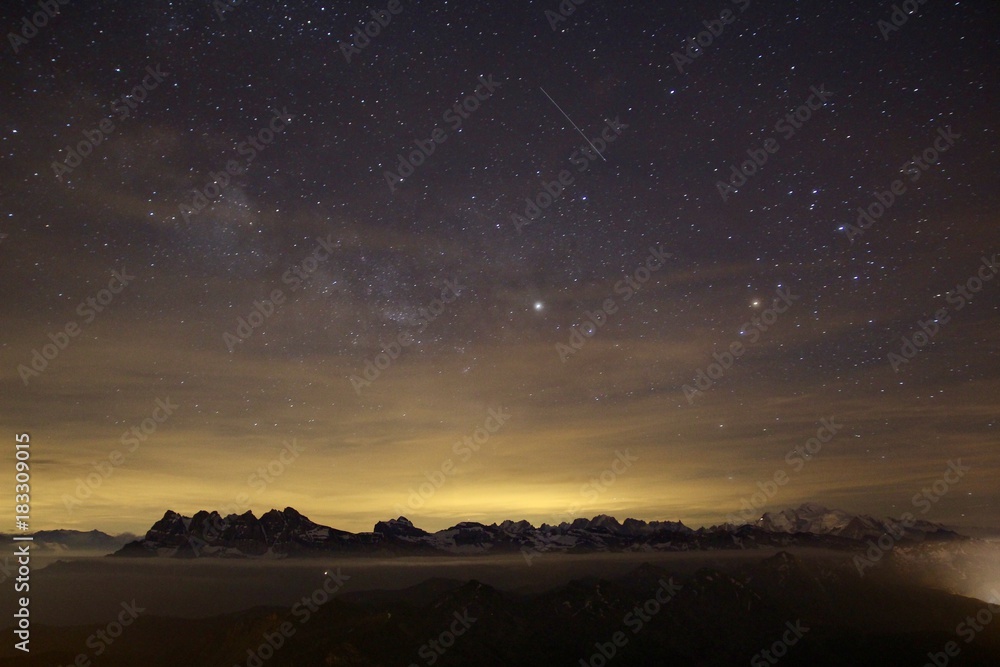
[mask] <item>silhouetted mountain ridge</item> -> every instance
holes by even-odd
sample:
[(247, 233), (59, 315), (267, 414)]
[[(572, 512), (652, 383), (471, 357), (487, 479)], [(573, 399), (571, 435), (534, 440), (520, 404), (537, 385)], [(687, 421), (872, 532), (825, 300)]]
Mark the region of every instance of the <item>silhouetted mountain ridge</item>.
[(275, 558), (337, 554), (426, 555), (462, 555), (522, 553), (527, 560), (540, 553), (580, 553), (646, 551), (677, 551), (771, 547), (810, 546), (852, 550), (889, 533), (898, 544), (968, 539), (942, 526), (921, 521), (907, 527), (891, 519), (882, 520), (806, 504), (799, 508), (764, 514), (755, 524), (736, 526), (727, 524), (694, 530), (677, 521), (645, 521), (627, 517), (623, 523), (608, 515), (537, 527), (526, 521), (505, 521), (488, 525), (476, 522), (459, 522), (452, 527), (432, 533), (419, 528), (404, 517), (377, 522), (371, 532), (352, 533), (313, 522), (293, 508), (272, 509), (258, 518), (251, 512), (222, 516), (214, 511), (200, 511), (190, 518), (169, 510), (149, 530), (144, 537), (125, 545), (114, 555), (129, 556), (245, 558)]
[[(124, 545), (132, 541), (136, 540), (137, 536), (131, 533), (124, 533), (117, 535), (111, 535), (98, 530), (83, 531), (67, 529), (37, 531), (32, 534), (20, 534), (21, 536), (28, 535), (33, 536), (33, 543), (36, 547), (57, 552), (86, 551), (101, 551), (108, 553), (119, 549)], [(10, 542), (12, 535), (0, 534), (0, 538)]]

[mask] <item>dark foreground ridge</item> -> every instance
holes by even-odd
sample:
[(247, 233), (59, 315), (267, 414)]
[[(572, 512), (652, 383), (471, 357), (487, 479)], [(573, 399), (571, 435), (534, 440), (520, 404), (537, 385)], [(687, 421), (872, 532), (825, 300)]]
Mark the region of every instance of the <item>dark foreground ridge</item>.
[[(952, 646), (961, 653), (955, 665), (982, 666), (1000, 664), (1000, 620), (987, 623), (1000, 609), (981, 601), (924, 588), (892, 576), (858, 577), (850, 566), (831, 566), (781, 552), (725, 571), (707, 566), (685, 575), (646, 563), (620, 577), (576, 579), (530, 595), (500, 590), (477, 580), (430, 579), (404, 590), (352, 591), (348, 571), (331, 573), (337, 581), (333, 594), (317, 597), (318, 589), (291, 607), (261, 607), (204, 619), (174, 619), (145, 612), (101, 657), (101, 666), (284, 667), (311, 665), (381, 666), (433, 665), (518, 666), (763, 665), (856, 666), (923, 665)], [(9, 647), (0, 648), (0, 665), (70, 665), (94, 626), (60, 628), (42, 625), (37, 631), (38, 645), (45, 649), (28, 657), (15, 656)]]
[(810, 503), (778, 513), (766, 513), (754, 524), (738, 526), (728, 524), (693, 530), (680, 522), (627, 519), (622, 523), (607, 515), (536, 527), (525, 521), (505, 521), (499, 524), (461, 522), (450, 528), (433, 533), (421, 530), (404, 517), (376, 523), (372, 532), (352, 533), (314, 523), (294, 509), (270, 510), (258, 518), (251, 512), (221, 516), (216, 512), (200, 511), (190, 518), (168, 510), (140, 540), (133, 541), (116, 552), (115, 556), (192, 558), (199, 557), (236, 558), (278, 558), (343, 554), (412, 555), (477, 555), (521, 552), (527, 560), (542, 553), (589, 553), (643, 551), (687, 551), (768, 547), (811, 546), (847, 550), (868, 546), (870, 541), (890, 539), (895, 544), (968, 539), (938, 524), (921, 521), (905, 522), (849, 514)]

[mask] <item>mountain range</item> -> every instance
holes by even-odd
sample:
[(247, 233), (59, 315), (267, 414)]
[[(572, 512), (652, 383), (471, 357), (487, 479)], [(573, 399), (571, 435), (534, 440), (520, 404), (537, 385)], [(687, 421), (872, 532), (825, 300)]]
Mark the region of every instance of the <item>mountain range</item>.
[[(83, 531), (63, 529), (39, 531), (32, 534), (34, 544), (36, 548), (57, 553), (64, 553), (80, 551), (91, 551), (107, 553), (119, 549), (124, 545), (135, 540), (137, 536), (130, 533), (124, 533), (117, 535), (110, 535), (99, 530)], [(13, 536), (6, 534), (0, 534), (0, 540), (10, 541)]]
[(142, 538), (128, 543), (114, 554), (118, 556), (151, 557), (279, 558), (333, 554), (430, 555), (471, 555), (521, 552), (528, 559), (541, 553), (580, 553), (646, 551), (677, 551), (802, 546), (853, 549), (888, 534), (899, 544), (968, 539), (942, 525), (921, 521), (904, 524), (896, 520), (857, 515), (808, 503), (794, 509), (765, 514), (754, 524), (737, 526), (729, 524), (693, 529), (678, 521), (645, 521), (629, 518), (622, 522), (608, 515), (536, 527), (524, 520), (489, 524), (461, 522), (449, 528), (431, 533), (418, 527), (404, 517), (377, 522), (371, 532), (352, 533), (315, 523), (294, 509), (270, 510), (258, 518), (251, 512), (222, 516), (216, 512), (201, 511), (189, 517), (168, 510)]

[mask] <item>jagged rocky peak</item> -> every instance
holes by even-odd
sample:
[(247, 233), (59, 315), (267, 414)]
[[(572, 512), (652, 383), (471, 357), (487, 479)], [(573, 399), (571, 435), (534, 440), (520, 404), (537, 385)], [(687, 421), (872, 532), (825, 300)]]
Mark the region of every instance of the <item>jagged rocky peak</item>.
[(622, 525), (624, 531), (629, 534), (642, 534), (650, 532), (651, 527), (646, 521), (630, 518), (626, 518)]
[(154, 523), (146, 534), (146, 539), (157, 539), (158, 536), (173, 535), (179, 535), (186, 532), (189, 520), (178, 513), (171, 510), (167, 510), (162, 518), (158, 521)]
[(631, 518), (627, 518), (622, 525), (623, 531), (628, 534), (649, 534), (659, 532), (693, 533), (694, 531), (686, 526), (680, 521), (653, 521), (647, 522)]
[(534, 530), (534, 526), (529, 522), (525, 520), (516, 521), (509, 520), (505, 520), (498, 526), (504, 531), (516, 533), (522, 533), (527, 531)]
[(315, 525), (306, 517), (293, 508), (287, 507), (283, 510), (272, 509), (262, 515), (260, 519), (262, 523), (277, 525), (285, 525), (293, 527), (304, 525)]
[(422, 537), (430, 534), (419, 528), (415, 527), (411, 521), (401, 515), (396, 519), (390, 519), (387, 521), (380, 521), (375, 524), (373, 532), (388, 536), (411, 537)]
[(600, 528), (608, 530), (609, 532), (616, 533), (621, 530), (622, 526), (615, 518), (604, 514), (593, 517), (590, 521), (589, 526), (591, 529)]
[(757, 523), (758, 527), (768, 530), (792, 533), (797, 532), (808, 532), (816, 534), (836, 533), (849, 525), (855, 517), (841, 510), (831, 510), (816, 503), (805, 503), (796, 508), (785, 509), (778, 512), (765, 512)]

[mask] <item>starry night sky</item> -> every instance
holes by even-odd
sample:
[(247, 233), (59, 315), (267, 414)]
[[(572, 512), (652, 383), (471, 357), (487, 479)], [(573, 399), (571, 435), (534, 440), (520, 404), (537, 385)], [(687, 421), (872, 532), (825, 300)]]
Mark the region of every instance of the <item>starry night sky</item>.
[[(557, 0), (501, 2), (407, 2), (364, 48), (342, 48), (384, 3), (243, 3), (221, 11), (210, 2), (98, 3), (72, 0), (29, 39), (3, 39), (0, 114), (0, 377), (3, 431), (32, 434), (34, 527), (143, 531), (166, 510), (297, 508), (314, 520), (352, 531), (401, 513), (428, 530), (466, 520), (547, 522), (599, 513), (709, 525), (721, 522), (780, 470), (790, 478), (760, 511), (814, 501), (852, 511), (899, 516), (958, 459), (971, 470), (920, 518), (962, 526), (997, 526), (1000, 279), (991, 272), (971, 299), (952, 293), (1000, 251), (997, 211), (1000, 4), (927, 0), (898, 29), (886, 30), (892, 2), (584, 2), (562, 21)], [(815, 435), (825, 417), (843, 426), (799, 471), (785, 457)], [(564, 171), (573, 181), (528, 225), (514, 218)], [(850, 226), (897, 179), (905, 190), (867, 230)], [(725, 8), (731, 20), (695, 58), (675, 56)], [(694, 395), (695, 378), (736, 342), (743, 352), (710, 386)], [(767, 161), (738, 189), (718, 185), (770, 139)], [(436, 132), (434, 151), (402, 181), (385, 176)], [(38, 6), (24, 1), (3, 6), (3, 32), (19, 33)], [(40, 373), (23, 370), (70, 325), (80, 328)], [(402, 336), (410, 343), (368, 385), (363, 370)], [(911, 359), (891, 361), (924, 321), (935, 334)], [(124, 435), (157, 414), (157, 399), (178, 406), (141, 441)], [(941, 136), (936, 163), (905, 169)], [(785, 310), (764, 330), (745, 324), (776, 306)], [(101, 137), (77, 166), (65, 148)], [(253, 311), (276, 291), (283, 297), (266, 319)], [(614, 308), (597, 328), (587, 318), (609, 300)], [(628, 449), (630, 465), (593, 484)], [(427, 498), (411, 498), (428, 479), (445, 479)], [(806, 122), (785, 119), (812, 99)], [(239, 339), (239, 317), (260, 323)]]

